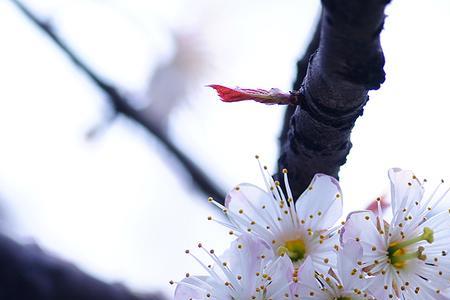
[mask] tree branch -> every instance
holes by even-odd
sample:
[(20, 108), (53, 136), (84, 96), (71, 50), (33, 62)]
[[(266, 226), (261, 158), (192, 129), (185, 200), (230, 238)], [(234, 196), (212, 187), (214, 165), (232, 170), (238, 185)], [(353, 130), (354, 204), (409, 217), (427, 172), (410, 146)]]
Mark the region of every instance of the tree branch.
[(11, 0), (22, 13), (34, 24), (53, 41), (58, 48), (67, 55), (70, 59), (98, 88), (104, 92), (117, 113), (121, 113), (142, 126), (162, 144), (164, 145), (167, 151), (177, 159), (191, 177), (194, 183), (205, 195), (215, 198), (218, 202), (223, 204), (225, 193), (210, 179), (213, 177), (207, 174), (179, 148), (175, 145), (172, 141), (147, 115), (133, 107), (130, 100), (128, 99), (113, 86), (105, 81), (84, 63), (46, 23), (41, 20), (19, 0)]
[[(320, 37), (322, 18), (320, 18), (315, 28), (314, 33), (310, 42), (301, 59), (297, 63), (297, 74), (293, 86), (294, 91), (300, 90), (303, 81), (307, 71), (309, 60), (311, 56), (317, 49), (319, 47)], [(285, 115), (283, 121), (283, 126), (280, 134), (279, 141), (280, 149), (283, 147), (287, 140), (288, 133), (290, 126), (290, 120), (296, 109), (296, 106), (292, 105), (288, 105), (286, 108)]]
[(84, 273), (74, 266), (58, 258), (45, 254), (37, 245), (22, 245), (5, 236), (0, 233), (0, 299), (11, 300), (160, 300), (164, 298), (160, 295), (138, 295), (134, 294), (120, 284), (108, 284), (94, 278)]
[(380, 33), (383, 27), (385, 17), (384, 10), (390, 0), (322, 0), (323, 7), (319, 47), (317, 52), (311, 57), (306, 75), (301, 86), (302, 101), (290, 119), (290, 124), (286, 141), (282, 146), (279, 161), (280, 170), (285, 167), (289, 170), (292, 188), (295, 196), (299, 195), (308, 185), (315, 173), (324, 173), (338, 178), (339, 167), (344, 164), (351, 147), (350, 134), (356, 120), (363, 112), (363, 108), (368, 100), (368, 91), (379, 88), (385, 79), (384, 67), (384, 57), (380, 43)]

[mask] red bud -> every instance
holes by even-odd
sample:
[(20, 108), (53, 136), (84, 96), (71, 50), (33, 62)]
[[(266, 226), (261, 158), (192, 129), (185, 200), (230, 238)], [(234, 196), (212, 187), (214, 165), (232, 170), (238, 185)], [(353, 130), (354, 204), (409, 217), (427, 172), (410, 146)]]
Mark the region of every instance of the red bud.
[(220, 85), (208, 85), (208, 87), (215, 89), (219, 96), (222, 102), (234, 102), (251, 100), (262, 103), (271, 105), (272, 104), (290, 104), (294, 105), (297, 104), (297, 98), (296, 94), (292, 93), (285, 93), (278, 89), (274, 88), (269, 90), (259, 89), (246, 89), (237, 87), (235, 88), (231, 88)]

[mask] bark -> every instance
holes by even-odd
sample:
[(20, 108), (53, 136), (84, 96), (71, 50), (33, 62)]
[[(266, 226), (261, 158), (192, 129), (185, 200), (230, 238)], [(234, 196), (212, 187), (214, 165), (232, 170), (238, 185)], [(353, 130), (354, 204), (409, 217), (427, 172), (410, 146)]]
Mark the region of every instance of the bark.
[[(294, 91), (300, 90), (301, 86), (306, 75), (310, 57), (317, 49), (319, 45), (320, 39), (321, 25), (322, 19), (320, 18), (315, 28), (314, 33), (310, 42), (308, 46), (301, 59), (297, 63), (297, 74), (293, 86)], [(292, 105), (288, 105), (286, 109), (285, 114), (283, 121), (283, 125), (281, 133), (279, 138), (280, 148), (286, 143), (289, 129), (290, 127), (290, 120), (296, 109), (296, 106)]]
[(310, 58), (307, 73), (300, 88), (302, 96), (300, 105), (295, 110), (291, 118), (286, 140), (281, 148), (279, 162), (280, 170), (284, 168), (289, 170), (291, 187), (295, 196), (299, 196), (316, 173), (324, 173), (338, 178), (339, 167), (344, 164), (351, 147), (350, 134), (358, 117), (362, 115), (364, 106), (367, 102), (369, 90), (378, 89), (385, 79), (383, 67), (385, 62), (380, 43), (380, 36), (385, 18), (384, 9), (390, 1), (384, 0), (322, 0), (323, 6), (319, 48)]

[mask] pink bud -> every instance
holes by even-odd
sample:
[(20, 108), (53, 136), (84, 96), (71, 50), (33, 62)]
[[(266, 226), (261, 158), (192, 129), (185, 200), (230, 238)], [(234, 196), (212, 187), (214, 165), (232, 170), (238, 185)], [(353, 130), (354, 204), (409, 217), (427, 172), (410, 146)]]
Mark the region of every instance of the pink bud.
[(237, 87), (235, 88), (231, 88), (220, 85), (207, 85), (216, 90), (222, 102), (234, 102), (250, 100), (270, 105), (275, 104), (287, 104), (296, 105), (298, 101), (297, 100), (297, 93), (285, 93), (278, 89), (273, 88), (268, 91), (263, 89), (245, 89)]
[(377, 198), (372, 201), (371, 202), (366, 208), (366, 210), (369, 210), (375, 213), (379, 212), (378, 211), (378, 202), (380, 202), (380, 206), (383, 213), (390, 205), (390, 204), (386, 199), (386, 195), (384, 195), (382, 196)]

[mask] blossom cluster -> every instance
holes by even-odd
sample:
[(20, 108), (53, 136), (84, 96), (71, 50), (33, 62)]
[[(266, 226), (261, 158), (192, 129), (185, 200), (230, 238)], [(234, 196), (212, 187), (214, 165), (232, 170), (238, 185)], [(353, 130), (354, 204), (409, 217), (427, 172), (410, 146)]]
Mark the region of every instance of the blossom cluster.
[(240, 184), (227, 194), (224, 206), (209, 198), (210, 202), (220, 208), (227, 217), (227, 222), (216, 221), (230, 228), (229, 233), (237, 237), (221, 257), (199, 243), (198, 248), (208, 255), (212, 263), (205, 263), (190, 251), (185, 251), (203, 266), (207, 276), (187, 276), (177, 283), (174, 300), (204, 299), (225, 300), (246, 300), (317, 299), (322, 300), (383, 299), (450, 299), (450, 209), (442, 209), (449, 190), (442, 191), (442, 184), (437, 186), (432, 193), (425, 194), (424, 185), (411, 171), (392, 169), (388, 172), (391, 185), (391, 216), (385, 216), (378, 198), (377, 209), (351, 212), (344, 221), (338, 222), (343, 212), (343, 199), (339, 182), (332, 177), (322, 174), (316, 174), (309, 186), (295, 202), (289, 186), (287, 170), (283, 170), (283, 185), (271, 177), (266, 168), (259, 165), (266, 185), (266, 191), (252, 184)]

